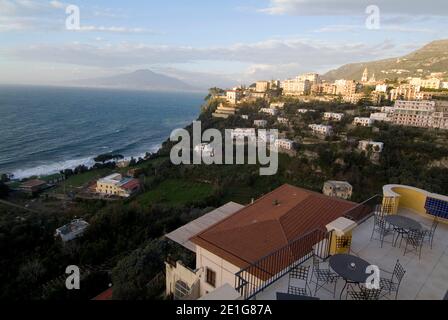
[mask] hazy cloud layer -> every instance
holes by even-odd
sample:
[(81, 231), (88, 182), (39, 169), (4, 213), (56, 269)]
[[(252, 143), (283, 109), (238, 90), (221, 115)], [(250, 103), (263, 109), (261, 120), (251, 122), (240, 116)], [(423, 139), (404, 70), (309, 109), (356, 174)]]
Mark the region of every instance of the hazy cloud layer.
[(366, 8), (370, 5), (374, 5), (378, 6), (383, 14), (408, 15), (428, 15), (444, 16), (448, 15), (448, 1), (442, 0), (428, 0), (426, 1), (416, 0), (327, 0), (270, 0), (269, 6), (258, 11), (275, 15), (279, 14), (302, 15), (326, 15), (330, 16), (341, 15), (365, 15)]

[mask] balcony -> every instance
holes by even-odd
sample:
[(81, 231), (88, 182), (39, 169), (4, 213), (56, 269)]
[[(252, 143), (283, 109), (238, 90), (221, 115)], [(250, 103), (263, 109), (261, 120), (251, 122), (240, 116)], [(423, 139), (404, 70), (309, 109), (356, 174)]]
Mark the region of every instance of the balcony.
[[(422, 249), (422, 257), (413, 252), (409, 252), (404, 255), (404, 240), (401, 248), (399, 241), (396, 246), (386, 241), (381, 249), (381, 242), (375, 239), (370, 241), (374, 225), (373, 208), (379, 203), (386, 203), (388, 198), (376, 197), (364, 203), (347, 214), (347, 217), (355, 221), (359, 224), (353, 229), (350, 253), (359, 257), (383, 270), (393, 270), (398, 259), (406, 271), (398, 295), (398, 300), (442, 300), (447, 292), (448, 286), (448, 224), (441, 222), (438, 226), (434, 238), (433, 249), (425, 242)], [(313, 267), (313, 255), (317, 255), (324, 259), (330, 256), (332, 232), (315, 231), (299, 239), (287, 247), (265, 258), (237, 274), (235, 286), (244, 299), (269, 300), (277, 300), (277, 293), (288, 293), (289, 281), (289, 274), (294, 266), (310, 266), (310, 280)], [(410, 209), (402, 208), (392, 202), (390, 209), (394, 213), (410, 218), (421, 223), (425, 229), (430, 229), (433, 221), (429, 216)], [(336, 298), (333, 297), (333, 287), (329, 285), (317, 291), (316, 297), (323, 300), (345, 299), (346, 295), (340, 295), (345, 283), (344, 280), (338, 280), (336, 287)], [(311, 292), (314, 296), (315, 284), (310, 283)], [(318, 243), (312, 249), (309, 243)], [(385, 298), (394, 299), (394, 294)]]

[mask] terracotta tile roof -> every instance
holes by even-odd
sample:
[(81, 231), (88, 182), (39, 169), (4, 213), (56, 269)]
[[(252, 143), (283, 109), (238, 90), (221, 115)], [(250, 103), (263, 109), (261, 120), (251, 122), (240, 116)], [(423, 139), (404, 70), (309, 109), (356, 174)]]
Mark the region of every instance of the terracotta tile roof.
[(269, 254), (285, 246), (292, 241), (317, 228), (325, 229), (327, 224), (340, 217), (346, 212), (356, 206), (356, 203), (330, 197), (307, 190), (289, 185), (284, 185), (261, 198), (255, 202), (202, 232), (191, 239), (193, 243), (219, 256), (237, 266), (243, 268), (255, 262)]
[(136, 188), (140, 187), (140, 181), (137, 179), (132, 179), (121, 186), (123, 189), (128, 190), (132, 190)]
[(35, 179), (33, 180), (29, 180), (21, 184), (21, 186), (27, 188), (31, 188), (44, 185), (46, 184), (46, 182), (41, 180)]
[(96, 297), (91, 300), (98, 301), (107, 301), (112, 300), (113, 296), (113, 288), (110, 288), (100, 294)]

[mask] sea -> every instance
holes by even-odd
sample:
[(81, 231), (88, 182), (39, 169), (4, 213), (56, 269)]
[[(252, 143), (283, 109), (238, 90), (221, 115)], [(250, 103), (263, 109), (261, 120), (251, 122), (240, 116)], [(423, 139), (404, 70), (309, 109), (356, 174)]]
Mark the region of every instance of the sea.
[(81, 165), (92, 166), (97, 155), (108, 153), (120, 154), (127, 158), (144, 156), (146, 152), (156, 152), (164, 141), (168, 139), (173, 130), (184, 127), (197, 118), (206, 93), (160, 92), (98, 89), (27, 86), (0, 86), (0, 173), (13, 174), (16, 179), (52, 174)]

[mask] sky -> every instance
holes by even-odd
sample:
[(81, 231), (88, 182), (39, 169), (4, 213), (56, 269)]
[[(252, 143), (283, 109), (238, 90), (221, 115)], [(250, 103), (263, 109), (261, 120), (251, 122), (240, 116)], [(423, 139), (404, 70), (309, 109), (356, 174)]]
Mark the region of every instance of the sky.
[[(21, 84), (62, 84), (74, 80), (95, 78), (129, 72), (139, 69), (148, 69), (176, 77), (197, 86), (223, 86), (241, 83), (249, 84), (255, 80), (284, 79), (305, 72), (323, 73), (347, 63), (402, 56), (434, 40), (447, 38), (448, 14), (448, 0), (280, 0), (183, 0), (149, 1), (83, 0), (67, 2), (42, 0), (0, 0), (0, 83)], [(76, 21), (66, 8), (79, 8), (79, 25), (65, 23)]]

